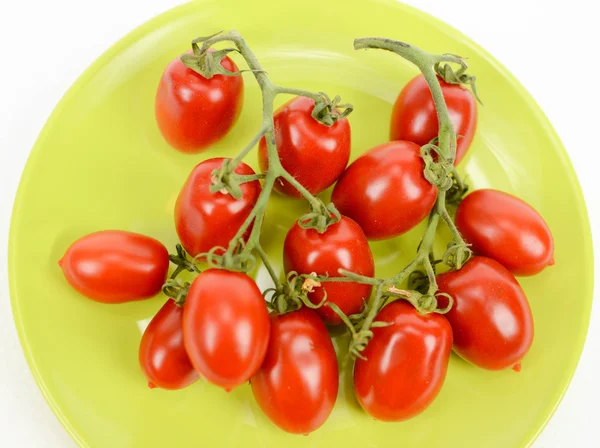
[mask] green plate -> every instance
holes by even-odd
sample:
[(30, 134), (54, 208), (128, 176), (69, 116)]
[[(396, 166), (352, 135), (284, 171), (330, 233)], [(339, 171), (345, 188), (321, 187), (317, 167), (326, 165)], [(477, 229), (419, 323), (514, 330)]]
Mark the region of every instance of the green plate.
[[(42, 131), (23, 174), (13, 212), (9, 258), (12, 305), (24, 352), (41, 390), (64, 427), (80, 445), (88, 447), (193, 447), (204, 446), (317, 447), (348, 446), (383, 447), (520, 447), (530, 445), (555, 410), (575, 370), (586, 335), (592, 299), (592, 245), (585, 206), (574, 171), (555, 132), (531, 97), (505, 69), (481, 48), (450, 27), (418, 11), (389, 0), (346, 0), (343, 8), (321, 0), (284, 1), (205, 1), (184, 5), (159, 16), (127, 36), (97, 60), (65, 95)], [(188, 48), (190, 38), (232, 28), (240, 30), (276, 83), (340, 95), (357, 108), (350, 118), (353, 135), (353, 159), (369, 148), (387, 140), (391, 105), (400, 89), (417, 71), (397, 56), (383, 51), (355, 52), (352, 48), (353, 37), (379, 35), (407, 41), (433, 52), (447, 52), (467, 56), (486, 107), (480, 107), (479, 128), (469, 154), (461, 166), (476, 189), (490, 186), (518, 195), (538, 209), (550, 225), (556, 241), (556, 264), (536, 277), (519, 279), (530, 300), (535, 319), (536, 338), (520, 372), (486, 372), (453, 357), (443, 390), (432, 406), (418, 418), (397, 425), (375, 421), (363, 412), (353, 397), (349, 372), (343, 371), (340, 393), (334, 412), (321, 429), (307, 437), (289, 435), (275, 428), (259, 410), (247, 385), (228, 394), (202, 381), (178, 393), (148, 389), (136, 359), (142, 329), (166, 299), (159, 297), (139, 303), (107, 306), (83, 298), (68, 286), (56, 262), (77, 237), (101, 229), (124, 229), (154, 236), (173, 248), (176, 241), (172, 215), (175, 197), (191, 168), (206, 157), (235, 155), (261, 126), (259, 92), (251, 76), (246, 74), (245, 108), (237, 125), (225, 139), (198, 157), (179, 154), (164, 143), (154, 121), (153, 100), (158, 81), (167, 62)], [(305, 208), (303, 203), (277, 197), (270, 203), (263, 241), (279, 270), (281, 265), (281, 247), (286, 230)], [(397, 239), (373, 244), (379, 276), (391, 274), (413, 256), (421, 228)], [(256, 280), (264, 287), (266, 274), (259, 269)], [(257, 167), (255, 152), (247, 160)]]

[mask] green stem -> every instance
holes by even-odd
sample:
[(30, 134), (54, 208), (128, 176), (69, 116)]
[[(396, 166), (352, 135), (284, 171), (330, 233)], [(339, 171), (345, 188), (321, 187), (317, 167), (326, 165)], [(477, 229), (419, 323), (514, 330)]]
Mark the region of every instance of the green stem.
[(275, 272), (269, 260), (267, 255), (261, 245), (257, 244), (254, 248), (258, 254), (267, 270), (273, 282), (274, 282), (275, 288), (280, 288), (281, 284), (278, 277)]
[[(315, 197), (299, 182), (288, 172), (284, 170), (281, 177), (290, 183), (309, 203), (311, 207), (314, 211), (318, 211), (323, 204), (319, 199)], [(279, 159), (276, 163), (280, 164)]]
[(185, 270), (185, 269), (183, 266), (179, 265), (172, 273), (169, 279), (174, 280), (179, 274)]
[[(267, 175), (264, 185), (255, 205), (252, 210), (238, 230), (236, 234), (230, 242), (227, 251), (231, 255), (238, 246), (239, 241), (241, 240), (246, 232), (259, 215), (263, 216), (271, 193), (274, 181), (273, 176)], [(255, 225), (247, 242), (246, 247), (254, 248), (258, 244), (258, 239), (262, 225), (262, 219), (260, 225)]]
[(443, 196), (443, 200), (437, 207), (437, 211), (444, 221), (451, 232), (453, 241), (457, 244), (461, 246), (468, 246), (466, 242), (462, 237), (450, 215), (446, 207), (445, 195), (441, 195)]
[(343, 277), (335, 277), (319, 276), (317, 281), (324, 282), (349, 282), (365, 284), (376, 286), (383, 282), (381, 279), (366, 276), (342, 269), (339, 269), (338, 272)]
[(342, 321), (350, 331), (352, 335), (356, 335), (356, 332), (352, 323), (346, 314), (333, 302), (326, 301), (323, 306), (327, 306), (330, 308), (339, 316)]
[(434, 296), (438, 288), (435, 271), (428, 256), (428, 258), (422, 262), (426, 272), (429, 284), (428, 290), (428, 294)]
[(451, 232), (453, 240), (457, 243), (462, 245), (466, 245), (465, 241), (462, 237), (450, 215), (445, 206), (441, 213), (442, 217), (447, 226)]
[(247, 145), (232, 161), (231, 165), (233, 170), (238, 166), (249, 152), (256, 146), (267, 130), (264, 126), (253, 138)]
[(239, 175), (237, 174), (235, 175), (236, 179), (240, 184), (250, 182), (257, 180), (262, 180), (266, 178), (266, 175), (261, 173), (257, 173), (259, 174), (247, 175)]
[[(436, 200), (436, 206), (430, 215), (428, 225), (422, 238), (416, 258), (411, 261), (408, 265), (397, 274), (381, 283), (382, 287), (387, 286), (398, 285), (404, 281), (409, 275), (420, 267), (426, 264), (430, 266), (429, 255), (432, 249), (440, 216), (437, 210), (437, 205), (444, 202), (445, 195), (440, 194)], [(376, 294), (372, 303), (369, 304), (369, 311), (361, 327), (360, 331), (365, 331), (369, 330), (379, 311), (382, 307), (386, 298), (383, 294)]]
[(314, 101), (318, 101), (321, 97), (319, 93), (307, 91), (302, 89), (284, 87), (276, 86), (276, 90), (277, 94), (287, 94), (299, 96), (302, 96), (313, 99)]
[(374, 37), (354, 39), (354, 49), (382, 49), (393, 52), (416, 65), (420, 70), (430, 88), (435, 106), (439, 124), (438, 143), (442, 156), (447, 159), (452, 164), (456, 156), (456, 136), (444, 98), (442, 90), (434, 68), (436, 63), (445, 62), (449, 62), (461, 64), (462, 59), (451, 55), (434, 55), (406, 43), (390, 39)]

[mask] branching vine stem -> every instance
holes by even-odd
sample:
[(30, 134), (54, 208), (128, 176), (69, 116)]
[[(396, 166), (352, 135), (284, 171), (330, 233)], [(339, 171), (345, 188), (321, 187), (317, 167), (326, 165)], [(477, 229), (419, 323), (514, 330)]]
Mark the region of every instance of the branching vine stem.
[[(470, 250), (455, 226), (446, 208), (446, 193), (455, 183), (460, 190), (466, 189), (453, 165), (456, 155), (456, 135), (443, 95), (436, 70), (442, 62), (459, 64), (461, 75), (466, 68), (466, 63), (462, 58), (452, 55), (434, 55), (406, 43), (384, 38), (368, 37), (354, 40), (354, 49), (381, 49), (393, 52), (416, 65), (420, 70), (429, 86), (435, 106), (439, 125), (437, 142), (426, 145), (421, 152), (425, 162), (425, 177), (437, 187), (437, 196), (415, 258), (410, 263), (394, 276), (384, 279), (375, 279), (340, 270), (342, 277), (326, 278), (318, 277), (318, 281), (351, 281), (373, 285), (376, 289), (373, 297), (368, 305), (364, 319), (357, 328), (350, 324), (352, 339), (350, 346), (350, 354), (363, 359), (362, 352), (373, 335), (372, 328), (386, 324), (374, 321), (389, 297), (398, 297), (410, 301), (418, 311), (425, 314), (431, 312), (446, 313), (453, 304), (452, 297), (442, 294), (437, 294), (436, 272), (432, 262), (433, 246), (440, 219), (448, 226), (452, 234), (453, 240), (448, 246), (444, 261), (453, 268), (460, 268), (467, 260), (470, 255)], [(427, 294), (399, 289), (400, 284), (418, 269), (424, 270), (428, 281)], [(445, 308), (439, 308), (437, 299), (438, 295), (443, 295), (449, 302)], [(430, 155), (431, 151), (438, 154), (437, 160)]]
[[(234, 45), (236, 50), (244, 59), (259, 85), (262, 95), (262, 109), (263, 117), (261, 129), (238, 155), (220, 170), (213, 172), (215, 188), (219, 189), (223, 188), (232, 193), (239, 190), (239, 184), (253, 179), (232, 175), (233, 171), (263, 137), (267, 144), (269, 169), (264, 177), (263, 188), (255, 206), (226, 249), (225, 255), (210, 258), (218, 261), (219, 267), (237, 270), (243, 270), (254, 263), (247, 263), (252, 251), (257, 250), (262, 259), (263, 253), (259, 246), (259, 240), (266, 207), (274, 185), (278, 178), (283, 178), (295, 187), (308, 202), (311, 210), (310, 219), (303, 219), (303, 225), (314, 228), (320, 232), (324, 232), (328, 226), (339, 220), (339, 215), (330, 203), (328, 207), (319, 199), (314, 196), (283, 168), (278, 155), (275, 140), (273, 119), (275, 98), (279, 94), (301, 95), (315, 100), (315, 108), (324, 111), (317, 119), (325, 125), (331, 125), (339, 118), (345, 116), (352, 110), (351, 106), (337, 105), (338, 97), (332, 103), (328, 96), (322, 93), (314, 93), (299, 89), (277, 86), (272, 82), (243, 38), (235, 30), (206, 37), (197, 38), (193, 42), (194, 55), (182, 55), (182, 61), (190, 68), (209, 78), (215, 74), (221, 74), (227, 76), (238, 76), (240, 73), (229, 73), (220, 66), (220, 60), (233, 50), (209, 51), (212, 46), (220, 42), (228, 42)], [(243, 238), (252, 225), (252, 230), (246, 243), (242, 244)], [(347, 107), (342, 113), (336, 108)], [(241, 253), (236, 253), (242, 245)]]
[(429, 53), (406, 43), (385, 38), (371, 37), (355, 39), (354, 44), (355, 50), (362, 49), (381, 49), (393, 52), (397, 54), (417, 66), (421, 71), (431, 91), (436, 108), (439, 126), (438, 139), (438, 145), (444, 158), (453, 163), (456, 156), (456, 134), (450, 118), (449, 113), (444, 101), (443, 93), (434, 68), (436, 64), (444, 62), (455, 63), (460, 65), (464, 65), (464, 59), (454, 55), (445, 54), (439, 55)]

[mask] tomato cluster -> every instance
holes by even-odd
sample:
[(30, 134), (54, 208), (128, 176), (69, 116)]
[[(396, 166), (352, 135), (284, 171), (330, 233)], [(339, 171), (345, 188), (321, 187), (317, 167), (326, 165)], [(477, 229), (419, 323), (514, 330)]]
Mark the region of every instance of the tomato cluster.
[[(198, 163), (179, 192), (174, 212), (175, 228), (181, 244), (174, 256), (156, 239), (125, 231), (102, 231), (82, 237), (70, 246), (59, 263), (68, 282), (80, 293), (101, 303), (119, 303), (152, 297), (162, 290), (169, 298), (147, 327), (140, 342), (139, 361), (150, 388), (182, 389), (201, 378), (227, 391), (249, 382), (258, 405), (277, 427), (292, 433), (307, 434), (319, 428), (333, 411), (338, 391), (338, 361), (327, 326), (345, 325), (352, 335), (349, 354), (355, 358), (353, 376), (356, 399), (368, 414), (381, 421), (401, 421), (417, 416), (433, 402), (443, 386), (452, 350), (471, 364), (488, 370), (519, 369), (533, 341), (533, 319), (526, 295), (513, 275), (533, 275), (554, 262), (552, 234), (535, 209), (512, 195), (494, 190), (477, 190), (465, 196), (465, 188), (452, 166), (464, 159), (477, 127), (477, 104), (473, 93), (460, 85), (474, 79), (436, 66), (437, 81), (419, 75), (400, 91), (391, 116), (391, 140), (377, 145), (349, 164), (351, 140), (349, 109), (341, 110), (337, 98), (273, 86), (240, 36), (233, 32), (215, 39), (214, 35), (194, 42), (193, 51), (171, 62), (163, 74), (156, 98), (156, 118), (164, 139), (181, 152), (195, 153), (223, 137), (234, 123), (242, 107), (243, 81), (226, 50), (214, 51), (210, 45), (226, 39), (234, 43), (256, 76), (263, 94), (267, 126), (237, 159), (211, 158)], [(311, 209), (290, 228), (283, 245), (284, 280), (276, 276), (258, 240), (270, 191), (307, 200)], [(375, 264), (368, 240), (396, 238), (430, 217), (415, 260), (391, 279), (375, 278)], [(432, 247), (439, 221), (447, 223), (454, 237), (442, 259), (436, 261)], [(257, 254), (272, 276), (275, 288), (262, 292), (249, 274), (256, 261)], [(257, 143), (261, 173), (256, 173), (241, 159)], [(278, 110), (272, 111), (272, 100), (277, 93), (294, 93), (298, 95)], [(326, 206), (315, 195), (333, 185), (332, 204)], [(459, 203), (454, 224), (445, 204), (450, 198)], [(428, 54), (402, 43), (396, 53), (417, 52), (426, 61)], [(196, 275), (191, 283), (181, 281), (177, 275), (186, 270)], [(435, 101), (430, 89), (439, 89), (444, 99)], [(437, 274), (436, 266), (446, 263), (451, 270)], [(373, 38), (364, 48), (377, 48), (378, 40)], [(168, 280), (169, 260), (177, 266)], [(406, 278), (411, 279), (408, 290), (399, 288)], [(450, 62), (465, 63), (449, 55)]]

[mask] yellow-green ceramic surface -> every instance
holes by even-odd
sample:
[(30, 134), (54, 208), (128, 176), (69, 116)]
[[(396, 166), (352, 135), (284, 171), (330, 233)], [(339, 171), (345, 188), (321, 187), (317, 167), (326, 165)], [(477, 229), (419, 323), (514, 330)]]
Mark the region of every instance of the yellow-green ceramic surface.
[[(511, 75), (478, 46), (445, 24), (399, 3), (373, 0), (320, 1), (206, 1), (177, 7), (137, 29), (99, 58), (71, 88), (47, 123), (31, 155), (15, 203), (10, 240), (10, 282), (15, 319), (27, 359), (40, 388), (61, 422), (80, 445), (88, 447), (324, 447), (351, 446), (378, 447), (523, 447), (531, 443), (553, 413), (575, 369), (586, 334), (592, 296), (592, 247), (585, 207), (574, 172), (558, 138), (537, 105)], [(356, 52), (351, 48), (354, 36), (379, 35), (407, 41), (432, 52), (447, 52), (467, 56), (486, 107), (480, 107), (478, 132), (462, 168), (475, 188), (492, 187), (518, 195), (541, 212), (556, 237), (556, 264), (535, 277), (519, 279), (529, 298), (535, 320), (535, 340), (520, 373), (482, 371), (453, 356), (442, 392), (426, 413), (406, 423), (379, 423), (363, 413), (353, 397), (349, 372), (344, 372), (336, 406), (326, 425), (308, 437), (289, 435), (275, 428), (255, 404), (249, 386), (243, 386), (228, 394), (202, 381), (180, 392), (149, 390), (137, 362), (137, 351), (142, 329), (166, 299), (160, 297), (137, 303), (109, 306), (85, 299), (69, 287), (56, 263), (70, 243), (84, 234), (101, 229), (124, 229), (151, 235), (171, 247), (177, 242), (173, 224), (173, 202), (190, 169), (203, 158), (235, 155), (258, 129), (261, 121), (259, 92), (251, 75), (245, 74), (245, 106), (239, 122), (225, 139), (201, 155), (183, 155), (170, 148), (162, 139), (154, 120), (154, 94), (163, 69), (171, 59), (187, 49), (191, 38), (231, 27), (242, 32), (275, 83), (338, 94), (356, 106), (351, 116), (353, 159), (369, 148), (387, 140), (391, 105), (402, 86), (416, 73), (415, 68), (391, 53), (376, 50)], [(305, 209), (303, 203), (275, 197), (269, 206), (263, 241), (278, 270), (281, 265), (281, 247), (287, 229)], [(414, 253), (421, 227), (397, 239), (372, 244), (380, 276), (397, 271)], [(261, 286), (267, 285), (263, 270), (255, 273)], [(247, 161), (257, 168), (256, 153), (252, 152)], [(440, 248), (448, 234), (440, 232)]]

